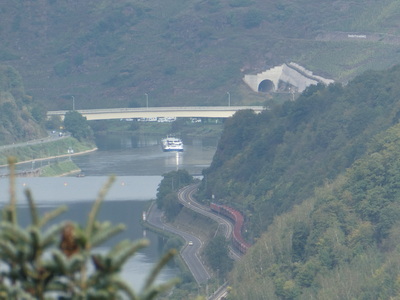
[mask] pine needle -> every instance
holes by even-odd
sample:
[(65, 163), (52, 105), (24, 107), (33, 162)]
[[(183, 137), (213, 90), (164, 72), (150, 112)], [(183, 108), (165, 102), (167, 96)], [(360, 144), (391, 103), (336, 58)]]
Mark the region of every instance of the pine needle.
[[(110, 176), (109, 180), (106, 183), (100, 191), (97, 198), (94, 203), (89, 215), (86, 228), (86, 235), (88, 239), (89, 241), (93, 230), (97, 215), (101, 205), (105, 197), (111, 186), (115, 180), (115, 176)], [(90, 245), (86, 245), (89, 246), (90, 248)]]
[(163, 267), (170, 261), (177, 252), (175, 249), (170, 249), (155, 266), (147, 279), (145, 284), (144, 286), (144, 290), (147, 290), (154, 282), (156, 278), (160, 272)]

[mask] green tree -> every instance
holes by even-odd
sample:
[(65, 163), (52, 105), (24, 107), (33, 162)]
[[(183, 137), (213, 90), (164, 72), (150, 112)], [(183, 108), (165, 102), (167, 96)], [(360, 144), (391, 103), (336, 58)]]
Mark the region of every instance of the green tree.
[(59, 130), (63, 127), (63, 123), (59, 116), (51, 116), (47, 121), (46, 119), (45, 125), (46, 129), (50, 130), (54, 130), (58, 131)]
[(39, 123), (40, 123), (46, 120), (46, 116), (47, 112), (45, 106), (41, 104), (36, 104), (32, 106), (31, 110), (31, 114), (35, 121), (36, 121)]
[(218, 235), (211, 240), (208, 244), (205, 249), (205, 256), (212, 269), (217, 272), (219, 277), (223, 277), (232, 269), (233, 263), (232, 259), (230, 259), (229, 254), (228, 243), (223, 235)]
[(81, 141), (84, 139), (92, 139), (93, 137), (93, 133), (85, 117), (82, 116), (79, 112), (75, 111), (70, 111), (65, 114), (64, 123), (64, 128), (72, 134), (72, 136)]
[(180, 212), (181, 206), (178, 201), (177, 191), (181, 188), (193, 182), (193, 177), (185, 170), (180, 170), (176, 171), (172, 171), (163, 175), (163, 178), (158, 187), (157, 192), (156, 198), (157, 207), (161, 209), (165, 212), (166, 217), (171, 220)]

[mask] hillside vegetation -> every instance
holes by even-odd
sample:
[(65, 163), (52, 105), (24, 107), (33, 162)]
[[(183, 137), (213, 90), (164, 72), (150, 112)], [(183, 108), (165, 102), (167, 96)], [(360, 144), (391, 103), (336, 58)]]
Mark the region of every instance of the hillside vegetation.
[(203, 198), (211, 199), (212, 194), (219, 201), (232, 205), (246, 213), (250, 230), (256, 238), (272, 221), (274, 216), (287, 210), (309, 197), (317, 186), (335, 178), (364, 154), (371, 137), (397, 123), (400, 115), (399, 89), (400, 67), (395, 67), (389, 70), (380, 72), (370, 71), (356, 78), (344, 88), (338, 84), (327, 86), (311, 86), (294, 102), (288, 102), (256, 116), (252, 111), (242, 111), (226, 122), (224, 130), (211, 165), (205, 172), (202, 188)]
[(400, 112), (399, 91), (400, 66), (396, 66), (386, 71), (369, 71), (356, 78), (345, 87), (338, 85), (309, 87), (295, 102), (289, 102), (258, 115), (250, 111), (244, 111), (237, 114), (227, 122), (211, 166), (205, 172), (200, 195), (206, 200), (211, 199), (236, 207), (246, 214), (247, 238), (256, 244), (232, 273), (233, 299), (388, 299), (399, 295), (398, 226), (400, 212), (399, 191)]
[[(147, 92), (150, 106), (171, 105), (225, 105), (227, 101), (226, 91), (230, 91), (233, 104), (257, 104), (265, 102), (266, 96), (251, 92), (241, 80), (245, 74), (255, 73), (286, 62), (294, 61), (318, 74), (344, 83), (366, 69), (383, 69), (394, 65), (399, 59), (399, 22), (400, 4), (394, 0), (373, 1), (326, 1), (304, 0), (297, 1), (233, 0), (187, 1), (177, 0), (155, 1), (126, 0), (120, 1), (104, 0), (70, 1), (50, 0), (33, 1), (7, 1), (0, 5), (0, 32), (4, 42), (0, 46), (0, 61), (17, 69), (22, 75), (28, 93), (51, 109), (71, 109), (73, 95), (77, 109), (97, 107), (145, 106)], [(347, 33), (365, 35), (367, 38), (348, 38)]]
[(26, 95), (20, 74), (13, 68), (8, 66), (0, 65), (0, 145), (11, 144), (20, 141), (25, 141), (45, 136), (45, 133), (42, 127), (38, 124), (44, 120), (45, 116), (44, 108), (43, 110), (40, 105), (34, 103), (29, 95)]
[(400, 190), (399, 180), (400, 148), (400, 125), (396, 124), (370, 141), (366, 154), (356, 161), (346, 174), (316, 190), (315, 195), (294, 208), (291, 212), (275, 218), (274, 222), (232, 274), (234, 290), (232, 299), (391, 299), (398, 299), (400, 292), (399, 278), (400, 274), (399, 246), (400, 240), (399, 224), (400, 208), (399, 196)]

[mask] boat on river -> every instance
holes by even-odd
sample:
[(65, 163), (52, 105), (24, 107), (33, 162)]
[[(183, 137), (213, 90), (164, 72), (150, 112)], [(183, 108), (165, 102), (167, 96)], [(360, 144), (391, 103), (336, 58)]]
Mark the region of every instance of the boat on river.
[(177, 152), (181, 152), (184, 150), (183, 145), (183, 143), (181, 139), (176, 137), (171, 136), (167, 136), (167, 137), (162, 139), (161, 142), (161, 146), (163, 151), (166, 152), (176, 151)]

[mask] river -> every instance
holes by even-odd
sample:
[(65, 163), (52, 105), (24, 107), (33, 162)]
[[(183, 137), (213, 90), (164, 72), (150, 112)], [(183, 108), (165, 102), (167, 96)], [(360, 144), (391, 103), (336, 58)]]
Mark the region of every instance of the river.
[[(68, 204), (68, 211), (58, 218), (58, 221), (68, 219), (76, 221), (84, 225), (87, 216), (93, 202), (102, 186), (111, 174), (116, 175), (116, 180), (106, 197), (99, 214), (99, 220), (108, 220), (115, 224), (122, 223), (126, 225), (126, 230), (109, 241), (100, 251), (104, 251), (112, 244), (122, 239), (136, 240), (144, 237), (150, 240), (150, 246), (141, 250), (131, 259), (127, 262), (121, 274), (136, 290), (140, 289), (147, 275), (163, 253), (164, 240), (152, 232), (146, 231), (140, 226), (140, 219), (143, 211), (146, 207), (147, 201), (156, 197), (157, 188), (164, 173), (179, 169), (186, 169), (191, 175), (199, 175), (203, 169), (210, 164), (217, 145), (217, 138), (182, 138), (185, 146), (185, 151), (181, 153), (169, 152), (162, 152), (160, 142), (162, 136), (141, 136), (125, 134), (99, 136), (96, 141), (98, 151), (83, 155), (70, 157), (82, 170), (86, 177), (32, 178), (17, 178), (17, 198), (19, 202), (19, 221), (26, 226), (30, 221), (23, 191), (27, 188), (31, 189), (34, 198), (39, 208), (42, 213), (52, 209), (62, 204)], [(164, 268), (158, 279), (158, 284), (179, 275), (179, 270), (172, 264)], [(0, 178), (0, 187), (1, 191), (8, 191), (8, 179)], [(0, 203), (5, 204), (8, 200), (8, 193), (0, 193)]]

